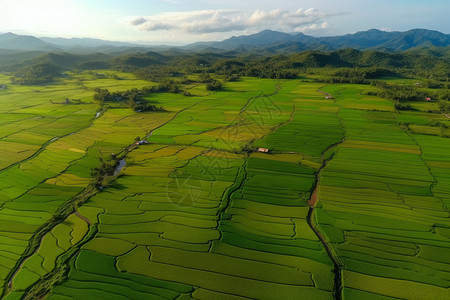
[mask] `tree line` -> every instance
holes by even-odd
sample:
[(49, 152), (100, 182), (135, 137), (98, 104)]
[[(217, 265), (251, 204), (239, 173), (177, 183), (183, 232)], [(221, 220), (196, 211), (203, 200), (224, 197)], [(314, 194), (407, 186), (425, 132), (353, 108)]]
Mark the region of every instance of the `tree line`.
[(95, 89), (94, 100), (98, 101), (103, 105), (106, 103), (116, 103), (127, 106), (137, 112), (154, 111), (161, 111), (165, 110), (161, 107), (158, 107), (154, 104), (152, 104), (146, 99), (144, 97), (154, 90), (153, 87), (148, 87), (150, 88), (134, 89), (118, 92), (111, 92), (107, 89), (97, 88)]

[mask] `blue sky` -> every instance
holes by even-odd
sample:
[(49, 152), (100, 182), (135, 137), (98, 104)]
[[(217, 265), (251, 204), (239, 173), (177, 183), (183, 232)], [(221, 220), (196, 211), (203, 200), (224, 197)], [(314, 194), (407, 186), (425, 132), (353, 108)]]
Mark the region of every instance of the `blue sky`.
[(446, 0), (376, 0), (356, 0), (342, 1), (320, 0), (313, 1), (291, 0), (270, 1), (266, 0), (251, 1), (235, 0), (198, 0), (192, 1), (170, 0), (0, 0), (0, 32), (11, 32), (41, 36), (64, 37), (86, 37), (158, 44), (183, 44), (198, 41), (221, 40), (234, 35), (251, 34), (267, 29), (289, 32), (300, 32), (316, 36), (328, 36), (345, 34), (373, 28), (385, 30), (395, 30), (404, 31), (415, 28), (422, 28), (436, 30), (450, 34), (450, 1)]

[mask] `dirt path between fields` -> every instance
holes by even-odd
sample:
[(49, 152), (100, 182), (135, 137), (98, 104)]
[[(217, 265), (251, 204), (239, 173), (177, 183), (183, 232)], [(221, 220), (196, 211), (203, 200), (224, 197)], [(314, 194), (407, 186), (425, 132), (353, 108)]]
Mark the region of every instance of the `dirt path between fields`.
[(77, 209), (76, 209), (74, 213), (77, 216), (84, 221), (90, 226), (94, 225), (93, 224), (89, 219), (82, 215), (81, 214)]
[(320, 93), (321, 93), (327, 96), (329, 100), (330, 99), (334, 99), (334, 97), (330, 94), (319, 89), (319, 90), (316, 91)]
[(317, 203), (318, 199), (317, 192), (318, 194), (318, 187), (320, 183), (318, 181), (314, 189), (308, 202), (309, 206), (312, 208), (314, 208)]

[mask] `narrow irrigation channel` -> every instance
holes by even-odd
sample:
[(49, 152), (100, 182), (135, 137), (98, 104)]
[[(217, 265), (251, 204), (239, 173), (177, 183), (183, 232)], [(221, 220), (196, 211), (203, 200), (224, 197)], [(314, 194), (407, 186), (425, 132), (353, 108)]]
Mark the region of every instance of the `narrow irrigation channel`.
[[(316, 226), (314, 218), (315, 214), (314, 212), (316, 205), (319, 200), (318, 195), (318, 191), (320, 183), (320, 180), (323, 169), (327, 166), (328, 162), (332, 160), (335, 154), (334, 151), (332, 154), (325, 158), (326, 154), (345, 141), (345, 133), (340, 141), (329, 146), (321, 153), (321, 159), (322, 163), (315, 175), (315, 179), (313, 189), (311, 193), (310, 199), (308, 202), (310, 208), (309, 208), (306, 220), (308, 224), (313, 231), (319, 239), (323, 245), (334, 266), (334, 300), (342, 300), (342, 281), (341, 264), (334, 254), (332, 247), (324, 236)], [(322, 92), (319, 88), (318, 92), (326, 95), (328, 99), (335, 99), (332, 95), (323, 91)], [(343, 128), (342, 120), (338, 117)]]
[[(77, 207), (81, 205), (94, 195), (99, 191), (97, 184), (100, 182), (105, 183), (110, 183), (115, 179), (115, 175), (109, 173), (105, 173), (94, 179), (85, 189), (62, 205), (54, 215), (54, 216), (38, 229), (31, 239), (27, 248), (21, 258), (17, 263), (15, 268), (12, 269), (6, 281), (7, 283), (4, 294), (0, 298), (5, 297), (13, 288), (13, 281), (22, 268), (26, 260), (35, 254), (39, 249), (42, 243), (44, 236), (53, 230), (57, 226), (62, 223), (65, 222), (68, 217), (73, 214), (78, 214)], [(125, 158), (129, 150), (124, 150), (121, 154), (114, 159), (111, 163), (118, 166), (120, 160)], [(50, 275), (54, 276), (58, 269), (56, 268), (44, 277), (43, 281), (47, 280)], [(81, 246), (77, 244), (66, 252), (72, 252), (72, 249)], [(33, 288), (37, 285), (42, 285), (39, 281)], [(90, 226), (90, 231), (93, 226)], [(91, 225), (90, 222), (87, 223)]]
[[(8, 275), (3, 295), (0, 295), (0, 299), (6, 296), (13, 290), (13, 282), (15, 277), (19, 272), (27, 259), (31, 257), (39, 248), (45, 235), (54, 229), (58, 225), (64, 222), (70, 215), (74, 214), (79, 215), (77, 208), (104, 188), (114, 182), (120, 172), (125, 166), (128, 153), (139, 147), (134, 142), (132, 144), (125, 146), (121, 152), (113, 156), (111, 160), (103, 161), (96, 169), (96, 175), (91, 182), (85, 189), (62, 205), (55, 213), (53, 218), (48, 221), (38, 229), (31, 239), (25, 252), (15, 266)], [(53, 285), (66, 279), (69, 269), (69, 265), (79, 252), (82, 246), (93, 238), (97, 231), (97, 224), (91, 224), (87, 222), (89, 226), (89, 230), (84, 239), (61, 255), (58, 259), (56, 268), (46, 275), (26, 291), (22, 299), (40, 299), (49, 293)], [(182, 112), (206, 100), (202, 100), (196, 102), (190, 106), (176, 112), (166, 121), (162, 124), (152, 129), (146, 134), (145, 139), (149, 138), (155, 130), (174, 120)]]
[[(85, 187), (82, 191), (70, 199), (65, 203), (54, 213), (53, 217), (40, 227), (34, 234), (30, 240), (27, 247), (22, 256), (17, 262), (15, 267), (11, 270), (6, 279), (4, 291), (0, 298), (7, 296), (13, 289), (13, 283), (16, 276), (20, 271), (26, 261), (38, 251), (42, 243), (44, 236), (53, 230), (57, 226), (65, 221), (70, 215), (74, 214), (81, 216), (78, 212), (77, 208), (101, 190), (102, 186), (107, 185), (114, 181), (118, 174), (117, 169), (121, 170), (125, 165), (125, 158), (132, 148), (127, 146), (118, 154), (111, 159), (107, 164), (107, 168), (112, 168), (112, 170), (106, 169), (103, 170), (95, 176), (89, 185)], [(60, 269), (64, 266), (60, 266), (53, 270), (31, 288), (31, 290), (44, 286), (49, 289), (48, 282), (56, 275), (60, 275)], [(80, 245), (76, 245), (60, 256), (65, 257), (67, 253), (72, 253), (77, 247), (81, 246), (82, 241)], [(106, 166), (103, 162), (97, 169), (103, 168)], [(90, 222), (87, 222), (91, 231), (95, 226), (91, 226)], [(85, 220), (86, 218), (79, 217)], [(27, 298), (28, 294), (24, 297)]]
[(83, 191), (69, 200), (57, 211), (52, 219), (39, 228), (31, 240), (26, 251), (8, 277), (6, 291), (2, 297), (6, 296), (13, 288), (13, 280), (22, 268), (26, 260), (36, 253), (41, 245), (45, 235), (50, 232), (57, 226), (65, 221), (70, 215), (75, 214), (88, 223), (89, 230), (84, 239), (69, 249), (58, 258), (58, 262), (56, 267), (35, 284), (25, 294), (24, 299), (39, 299), (47, 294), (55, 282), (60, 282), (65, 277), (68, 270), (67, 264), (74, 258), (83, 245), (89, 241), (94, 236), (97, 231), (97, 226), (78, 212), (77, 208), (101, 190), (103, 186), (110, 184), (115, 180), (119, 173), (126, 164), (125, 158), (134, 148), (128, 146), (108, 162), (112, 170), (105, 170), (99, 174), (92, 181)]
[(75, 203), (81, 203), (85, 201), (89, 198), (96, 193), (95, 186), (90, 185), (80, 193), (71, 199), (59, 209), (59, 211), (48, 221), (38, 229), (31, 239), (24, 253), (21, 258), (16, 265), (11, 271), (6, 280), (7, 286), (5, 287), (3, 295), (2, 294), (0, 298), (7, 296), (13, 288), (13, 282), (16, 276), (22, 268), (26, 260), (32, 256), (38, 251), (43, 239), (46, 234), (50, 232), (58, 225), (65, 221), (74, 211)]
[(334, 298), (337, 300), (341, 300), (342, 298), (341, 294), (342, 288), (341, 265), (335, 256), (333, 252), (332, 247), (325, 238), (315, 224), (314, 217), (314, 213), (315, 207), (318, 201), (318, 190), (320, 182), (320, 178), (322, 171), (326, 166), (329, 161), (333, 158), (334, 154), (327, 159), (323, 159), (323, 155), (329, 150), (335, 147), (343, 142), (343, 139), (341, 141), (330, 146), (322, 153), (322, 164), (315, 176), (314, 188), (311, 194), (310, 200), (307, 202), (310, 206), (307, 216), (306, 220), (308, 224), (313, 231), (319, 239), (323, 245), (334, 266)]

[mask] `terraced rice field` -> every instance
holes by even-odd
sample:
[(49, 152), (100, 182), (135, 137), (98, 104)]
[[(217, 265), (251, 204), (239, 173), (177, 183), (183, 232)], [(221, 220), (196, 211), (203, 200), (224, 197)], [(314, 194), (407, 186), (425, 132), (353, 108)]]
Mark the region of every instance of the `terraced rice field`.
[[(294, 298), (300, 294), (308, 297), (329, 299), (333, 297), (333, 266), (322, 244), (306, 222), (309, 195), (315, 180), (315, 168), (320, 158), (295, 153), (274, 155), (233, 153), (234, 149), (258, 139), (291, 120), (294, 106), (288, 95), (296, 92), (297, 83), (286, 83), (281, 94), (276, 93), (276, 81), (260, 82), (267, 90), (261, 93), (258, 86), (246, 92), (240, 91), (249, 81), (254, 87), (255, 83), (250, 80), (229, 86), (229, 93), (219, 93), (198, 99), (172, 96), (168, 99), (157, 98), (167, 110), (179, 109), (170, 121), (154, 130), (148, 141), (153, 143), (130, 152), (127, 158), (129, 163), (116, 183), (120, 188), (110, 188), (90, 199), (83, 208), (102, 211), (98, 218), (98, 230), (94, 238), (84, 245), (69, 276), (69, 281), (53, 290), (50, 297), (73, 296), (96, 288), (96, 293), (102, 292), (96, 283), (85, 286), (85, 291), (74, 290), (87, 275), (80, 258), (101, 254), (105, 261), (110, 261), (110, 270), (117, 266), (114, 277), (125, 272), (153, 278), (158, 285), (166, 285), (171, 282), (179, 282), (187, 285), (181, 294), (200, 299), (244, 297), (250, 298), (279, 297)], [(107, 277), (98, 277), (105, 286), (102, 294), (111, 298)], [(158, 296), (173, 299), (173, 290), (166, 288)], [(119, 298), (124, 295), (126, 284), (122, 283), (115, 296)], [(173, 107), (174, 103), (188, 101), (187, 108)], [(279, 177), (278, 181), (271, 180), (275, 176)], [(320, 94), (317, 101), (322, 101)]]
[[(448, 178), (449, 170), (445, 163), (448, 154), (449, 140), (435, 136), (427, 136), (405, 132), (396, 124), (396, 118), (404, 117), (388, 111), (374, 111), (343, 108), (338, 112), (346, 131), (346, 141), (337, 147), (334, 156), (322, 173), (319, 190), (319, 204), (315, 211), (315, 218), (318, 226), (333, 246), (334, 251), (342, 265), (343, 287), (343, 297), (349, 299), (378, 298), (387, 297), (405, 299), (447, 299), (450, 295), (448, 290), (450, 277), (449, 245)], [(334, 94), (337, 98), (337, 104), (346, 103), (351, 91), (339, 86), (329, 86), (323, 90)]]
[[(120, 81), (110, 75), (72, 74), (65, 86), (53, 86), (36, 93), (37, 87), (14, 87), (0, 97), (2, 105), (0, 130), (4, 135), (0, 142), (8, 158), (0, 160), (0, 282), (4, 299), (43, 297), (50, 299), (342, 299), (448, 299), (450, 273), (447, 253), (449, 249), (450, 161), (448, 139), (404, 129), (404, 119), (421, 118), (426, 128), (436, 116), (418, 112), (414, 115), (398, 114), (390, 101), (360, 94), (369, 87), (355, 85), (323, 85), (292, 80), (281, 81), (249, 78), (225, 84), (223, 91), (207, 94), (194, 87), (190, 97), (173, 94), (151, 94), (147, 98), (165, 108), (164, 112), (137, 113), (125, 108), (115, 107), (100, 111), (92, 98), (94, 86), (116, 90), (152, 85), (122, 73)], [(99, 190), (93, 188), (90, 169), (99, 165), (98, 157), (106, 159), (117, 153), (125, 155), (126, 164), (114, 181)], [(70, 105), (50, 103), (67, 97), (81, 99), (84, 104)], [(146, 137), (148, 145), (134, 146), (135, 136)], [(259, 153), (257, 148), (269, 148), (272, 153)], [(325, 99), (324, 92), (332, 94), (336, 99)]]
[[(124, 135), (132, 136), (145, 134), (147, 125), (158, 123), (158, 118), (147, 119), (135, 114), (130, 110), (122, 109), (110, 110), (103, 114), (101, 118), (95, 118), (99, 106), (92, 101), (93, 92), (83, 90), (69, 84), (46, 87), (9, 87), (6, 93), (1, 96), (2, 106), (1, 114), (8, 116), (1, 127), (3, 134), (0, 143), (8, 149), (6, 156), (1, 158), (0, 163), (3, 167), (0, 173), (0, 236), (0, 278), (3, 293), (8, 286), (20, 290), (28, 288), (53, 268), (57, 257), (70, 247), (65, 241), (75, 244), (84, 236), (83, 220), (73, 215), (67, 220), (67, 227), (54, 227), (58, 233), (51, 232), (42, 237), (42, 241), (32, 239), (34, 235), (51, 220), (59, 208), (86, 188), (91, 180), (90, 169), (98, 165), (98, 157), (122, 150), (127, 139)], [(68, 97), (82, 100), (82, 104), (66, 105), (61, 103)], [(24, 263), (17, 275), (11, 280), (12, 270), (18, 267), (20, 263)], [(41, 243), (41, 247), (34, 253), (30, 253), (32, 244)], [(24, 262), (24, 257), (30, 257)], [(44, 261), (39, 265), (40, 260)]]

